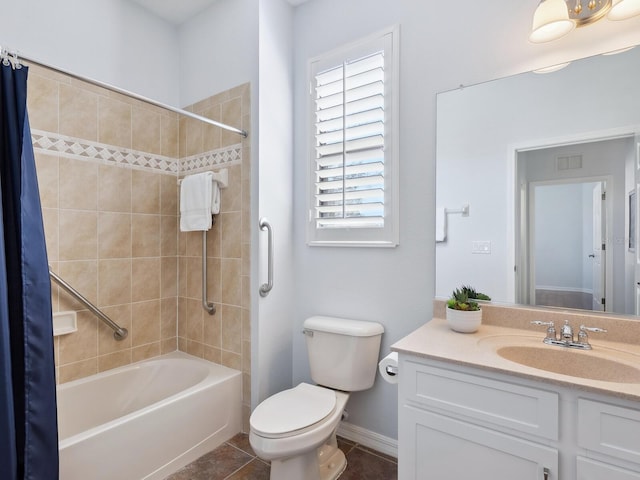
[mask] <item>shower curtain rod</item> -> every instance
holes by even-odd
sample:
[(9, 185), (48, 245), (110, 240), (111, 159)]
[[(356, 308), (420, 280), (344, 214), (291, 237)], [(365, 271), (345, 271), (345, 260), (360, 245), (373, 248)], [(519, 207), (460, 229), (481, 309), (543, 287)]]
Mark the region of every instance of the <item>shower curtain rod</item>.
[(78, 80), (89, 83), (95, 86), (101, 87), (150, 104), (199, 121), (230, 131), (238, 134), (245, 138), (248, 136), (246, 131), (208, 118), (167, 104), (162, 103), (144, 96), (135, 93), (104, 82), (70, 72), (64, 69), (48, 64), (36, 59), (21, 54), (19, 55), (12, 53), (10, 54), (18, 60), (24, 60), (66, 75)]

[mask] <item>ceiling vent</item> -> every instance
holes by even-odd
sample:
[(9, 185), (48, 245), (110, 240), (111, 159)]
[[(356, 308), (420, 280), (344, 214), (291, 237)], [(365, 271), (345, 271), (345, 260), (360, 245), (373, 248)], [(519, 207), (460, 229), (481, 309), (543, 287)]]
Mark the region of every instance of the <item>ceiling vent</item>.
[(582, 155), (571, 155), (569, 156), (560, 156), (556, 157), (556, 171), (582, 169)]

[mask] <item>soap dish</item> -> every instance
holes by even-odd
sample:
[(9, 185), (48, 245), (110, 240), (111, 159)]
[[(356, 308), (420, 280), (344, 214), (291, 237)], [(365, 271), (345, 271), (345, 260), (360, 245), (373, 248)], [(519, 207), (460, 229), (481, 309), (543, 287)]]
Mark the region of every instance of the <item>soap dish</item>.
[(77, 331), (77, 316), (75, 311), (66, 311), (64, 312), (58, 312), (53, 314), (53, 335), (56, 336), (72, 333)]

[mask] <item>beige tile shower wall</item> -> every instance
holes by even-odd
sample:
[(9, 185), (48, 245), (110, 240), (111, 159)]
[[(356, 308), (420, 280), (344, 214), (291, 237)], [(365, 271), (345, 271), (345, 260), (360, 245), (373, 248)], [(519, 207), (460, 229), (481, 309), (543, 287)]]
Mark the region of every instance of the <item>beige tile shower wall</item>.
[[(208, 299), (216, 305), (217, 312), (212, 316), (205, 312), (202, 306), (202, 232), (180, 232), (179, 237), (179, 271), (178, 346), (180, 350), (243, 371), (243, 414), (246, 432), (250, 410), (250, 371), (251, 367), (249, 265), (250, 243), (250, 155), (249, 142), (238, 135), (188, 119), (180, 119), (180, 157), (187, 157), (206, 151), (241, 143), (242, 153), (242, 163), (223, 167), (229, 169), (229, 186), (221, 191), (221, 210), (212, 229), (207, 233)], [(250, 108), (249, 85), (245, 84), (201, 101), (187, 109), (204, 116), (248, 131), (250, 124)]]
[[(74, 310), (78, 312), (78, 332), (55, 338), (57, 382), (61, 383), (177, 349), (177, 183), (175, 175), (111, 164), (93, 159), (82, 160), (54, 152), (44, 153), (36, 151), (37, 170), (41, 196), (49, 261), (52, 269), (122, 326), (130, 331), (125, 341), (116, 341), (110, 330), (65, 292), (54, 286), (52, 293), (54, 311)], [(32, 65), (29, 72), (28, 101), (31, 128), (83, 140), (175, 158), (178, 152), (178, 118), (175, 114)]]
[[(218, 166), (229, 170), (229, 187), (221, 193), (221, 212), (208, 236), (208, 299), (216, 304), (217, 313), (210, 317), (201, 307), (201, 233), (178, 233), (178, 190), (175, 173), (156, 170), (63, 154), (35, 152), (50, 266), (131, 334), (122, 342), (115, 341), (111, 331), (66, 293), (53, 286), (53, 311), (77, 310), (79, 332), (55, 338), (57, 382), (68, 381), (177, 349), (243, 371), (243, 404), (246, 429), (250, 412), (250, 302), (249, 298), (250, 206), (250, 143), (234, 134), (151, 106), (38, 67), (30, 67), (28, 105), (32, 130), (55, 133), (69, 138), (157, 155), (173, 161), (241, 143), (241, 158)], [(196, 113), (248, 130), (250, 122), (249, 85), (244, 85), (206, 99), (189, 108)], [(198, 159), (188, 165), (198, 165)]]

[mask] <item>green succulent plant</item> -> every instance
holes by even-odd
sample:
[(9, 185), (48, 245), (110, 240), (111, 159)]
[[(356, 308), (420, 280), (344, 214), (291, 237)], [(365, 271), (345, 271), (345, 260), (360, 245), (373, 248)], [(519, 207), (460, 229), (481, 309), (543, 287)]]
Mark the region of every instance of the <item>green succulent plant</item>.
[(455, 289), (447, 303), (448, 307), (452, 309), (466, 311), (477, 311), (481, 309), (476, 300), (490, 300), (490, 297), (482, 293), (476, 292), (476, 290), (469, 286), (462, 286), (461, 288)]
[(466, 292), (469, 299), (472, 299), (489, 301), (492, 299), (489, 296), (483, 293), (479, 292), (476, 291), (473, 287), (469, 286), (463, 286), (462, 285), (461, 290)]

